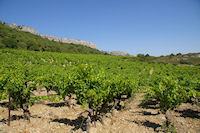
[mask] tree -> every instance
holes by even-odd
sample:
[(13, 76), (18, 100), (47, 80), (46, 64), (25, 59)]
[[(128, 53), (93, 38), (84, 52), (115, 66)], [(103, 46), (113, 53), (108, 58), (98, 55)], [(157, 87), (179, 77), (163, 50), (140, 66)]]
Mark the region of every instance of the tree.
[(137, 56), (140, 62), (141, 61), (145, 61), (145, 55), (143, 54), (138, 54)]
[(30, 50), (39, 51), (39, 46), (35, 40), (29, 40), (27, 43), (27, 49)]
[(24, 42), (19, 42), (18, 44), (18, 48), (21, 49), (26, 49), (27, 46), (26, 45)]
[(0, 41), (0, 48), (5, 48), (6, 46), (2, 43)]
[(144, 57), (144, 54), (137, 54), (137, 57)]
[(177, 53), (176, 55), (183, 55), (181, 53)]
[(169, 56), (171, 57), (175, 56), (172, 52)]
[(17, 48), (18, 47), (17, 44), (17, 40), (13, 38), (5, 37), (2, 39), (2, 43), (8, 48)]

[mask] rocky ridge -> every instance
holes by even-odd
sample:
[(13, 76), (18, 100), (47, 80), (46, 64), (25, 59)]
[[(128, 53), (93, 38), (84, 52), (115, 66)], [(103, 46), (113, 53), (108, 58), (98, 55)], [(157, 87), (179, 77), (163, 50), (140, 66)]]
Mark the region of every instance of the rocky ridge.
[(21, 25), (23, 26), (19, 26), (15, 24), (5, 24), (8, 26), (12, 28), (16, 28), (15, 29), (23, 31), (32, 33), (33, 34), (41, 36), (42, 38), (46, 38), (53, 41), (61, 42), (65, 43), (78, 44), (83, 45), (96, 49), (98, 49), (97, 45), (91, 42), (87, 41), (73, 39), (65, 38), (59, 38), (52, 36), (47, 35), (39, 34), (38, 33), (35, 29), (27, 26)]
[(114, 51), (108, 52), (106, 51), (103, 53), (116, 56), (133, 56), (128, 53), (121, 51)]

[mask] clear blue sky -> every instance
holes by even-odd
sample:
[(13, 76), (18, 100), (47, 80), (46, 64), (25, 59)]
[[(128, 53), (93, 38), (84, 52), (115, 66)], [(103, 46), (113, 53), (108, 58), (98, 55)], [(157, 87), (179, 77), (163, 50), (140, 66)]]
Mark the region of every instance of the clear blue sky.
[(41, 34), (46, 34), (58, 37), (74, 38), (74, 39), (91, 41), (95, 43), (100, 50), (111, 51), (122, 51), (127, 52), (133, 55), (137, 55), (139, 53), (149, 54), (154, 56), (167, 55), (171, 53), (179, 53), (200, 52), (200, 0), (0, 0), (0, 20), (4, 21), (7, 23), (15, 23), (18, 25), (25, 25), (33, 27)]

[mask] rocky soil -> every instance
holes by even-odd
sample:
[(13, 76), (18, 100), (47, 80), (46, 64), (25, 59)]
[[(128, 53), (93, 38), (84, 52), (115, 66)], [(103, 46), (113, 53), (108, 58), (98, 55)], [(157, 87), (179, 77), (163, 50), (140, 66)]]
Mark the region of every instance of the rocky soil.
[[(73, 132), (78, 133), (86, 132), (86, 120), (88, 115), (85, 111), (85, 109), (81, 109), (81, 105), (76, 104), (75, 98), (72, 102), (73, 103), (72, 108), (68, 106), (62, 101), (58, 103), (54, 103), (49, 100), (45, 100), (38, 102), (30, 108), (31, 116), (30, 123), (23, 119), (23, 114), (22, 110), (12, 110), (11, 112), (12, 118), (10, 127), (7, 126), (7, 120), (8, 114), (7, 105), (7, 101), (0, 101), (0, 133), (69, 133)], [(159, 113), (158, 104), (153, 100), (143, 107), (139, 106), (142, 100), (142, 93), (136, 95), (135, 99), (129, 99), (121, 104), (125, 104), (125, 108), (121, 110), (115, 110), (111, 112), (104, 115), (101, 121), (98, 121), (92, 124), (91, 128), (89, 130), (90, 133), (145, 133), (164, 132), (164, 128), (161, 128), (165, 121), (165, 117), (163, 114)], [(174, 111), (169, 111), (172, 118), (172, 122), (174, 123), (174, 130), (178, 133), (200, 133), (200, 107), (186, 103), (180, 106)]]

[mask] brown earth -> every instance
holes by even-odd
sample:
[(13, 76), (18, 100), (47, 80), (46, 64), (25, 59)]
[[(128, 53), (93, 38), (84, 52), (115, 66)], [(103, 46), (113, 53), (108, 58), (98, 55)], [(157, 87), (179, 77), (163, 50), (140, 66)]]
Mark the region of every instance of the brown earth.
[[(78, 133), (86, 132), (86, 120), (88, 114), (84, 111), (87, 109), (80, 109), (81, 106), (76, 103), (75, 99), (72, 100), (73, 105), (72, 108), (68, 106), (62, 101), (58, 103), (54, 103), (49, 100), (45, 100), (38, 102), (30, 108), (31, 116), (30, 123), (23, 119), (23, 114), (22, 110), (12, 110), (11, 113), (12, 116), (11, 121), (11, 126), (7, 127), (8, 110), (6, 105), (8, 101), (0, 101), (0, 133), (69, 133), (73, 132)], [(89, 130), (90, 133), (142, 133), (164, 132), (164, 129), (161, 128), (165, 121), (165, 115), (160, 113), (159, 112), (158, 105), (155, 100), (150, 101), (146, 106), (140, 107), (139, 104), (141, 103), (143, 94), (139, 93), (134, 99), (130, 99), (121, 104), (125, 104), (125, 108), (121, 110), (115, 110), (110, 113), (106, 113), (103, 117), (101, 121), (98, 121), (92, 124), (91, 128)], [(174, 131), (181, 133), (200, 133), (200, 107), (187, 103), (185, 103), (180, 106), (174, 111), (170, 111), (170, 115), (171, 115), (174, 126)]]

